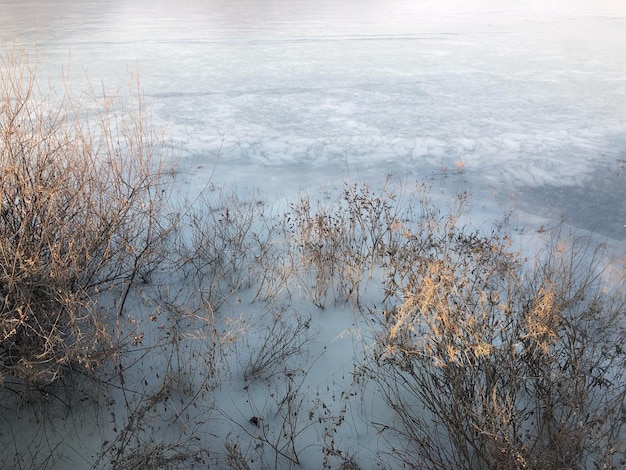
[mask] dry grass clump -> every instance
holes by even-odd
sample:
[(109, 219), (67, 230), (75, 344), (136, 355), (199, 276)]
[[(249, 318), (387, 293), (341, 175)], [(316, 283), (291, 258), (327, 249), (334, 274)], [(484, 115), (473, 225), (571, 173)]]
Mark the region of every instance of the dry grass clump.
[(348, 300), (359, 305), (364, 284), (372, 279), (374, 268), (382, 263), (395, 227), (398, 223), (399, 205), (394, 194), (385, 188), (378, 195), (365, 184), (359, 185), (345, 185), (343, 194), (329, 204), (313, 203), (308, 195), (303, 195), (299, 201), (290, 205), (290, 210), (285, 216), (285, 232), (288, 250), (292, 257), (293, 270), (309, 300), (320, 309), (325, 307), (329, 294), (337, 301)]
[(615, 468), (625, 463), (624, 426), (626, 419), (626, 355), (624, 350), (626, 309), (624, 285), (607, 285), (600, 253), (589, 240), (572, 239), (551, 241), (530, 263), (510, 248), (509, 237), (497, 231), (485, 236), (459, 224), (459, 213), (443, 214), (425, 205), (420, 224), (405, 229), (405, 244), (396, 247), (397, 258), (390, 258), (387, 273), (387, 307), (376, 314), (375, 344), (367, 372), (381, 387), (384, 398), (397, 415), (392, 428), (404, 443), (404, 448), (396, 449), (396, 458), (410, 468), (524, 469)]
[[(103, 93), (87, 104), (87, 97), (72, 97), (66, 92), (45, 91), (40, 89), (26, 53), (15, 46), (5, 46), (0, 61), (0, 267), (0, 383), (40, 387), (57, 381), (67, 370), (76, 369), (86, 372), (94, 369), (113, 347), (111, 323), (124, 309), (126, 289), (136, 280), (147, 278), (161, 256), (158, 245), (164, 233), (158, 217), (163, 201), (160, 160), (161, 142), (149, 127), (139, 93), (131, 85), (129, 100), (124, 103)], [(98, 301), (99, 294), (115, 288), (120, 296), (116, 309), (103, 309)]]

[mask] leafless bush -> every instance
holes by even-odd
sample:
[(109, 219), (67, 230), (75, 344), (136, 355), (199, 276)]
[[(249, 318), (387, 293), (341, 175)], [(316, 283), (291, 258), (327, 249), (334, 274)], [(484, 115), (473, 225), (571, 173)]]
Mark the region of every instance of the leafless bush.
[(376, 342), (368, 369), (370, 377), (380, 385), (384, 397), (396, 415), (396, 422), (388, 426), (404, 440), (405, 449), (396, 449), (397, 460), (412, 468), (545, 468), (613, 468), (624, 465), (624, 426), (626, 415), (626, 355), (624, 351), (626, 304), (623, 285), (606, 285), (600, 255), (589, 240), (557, 238), (528, 262), (511, 249), (507, 234), (495, 232), (486, 235), (459, 224), (459, 211), (443, 214), (425, 203), (416, 225), (403, 227), (404, 243), (395, 247), (396, 256), (387, 260), (387, 308), (374, 313)]
[(278, 372), (283, 372), (290, 359), (303, 354), (303, 347), (312, 340), (313, 335), (310, 329), (311, 318), (303, 318), (300, 314), (281, 307), (273, 316), (271, 324), (265, 328), (260, 328), (260, 332), (256, 331), (247, 333), (254, 334), (261, 344), (255, 347), (248, 344), (250, 355), (244, 368), (244, 379), (248, 381), (257, 378), (271, 376)]
[(195, 465), (206, 465), (211, 458), (212, 447), (205, 442), (205, 427), (214, 409), (213, 392), (222, 382), (228, 371), (225, 354), (230, 342), (238, 332), (230, 330), (227, 325), (219, 328), (210, 303), (185, 289), (178, 290), (166, 285), (157, 287), (158, 295), (153, 299), (144, 299), (143, 312), (137, 312), (150, 320), (150, 324), (144, 326), (133, 347), (122, 350), (116, 368), (115, 383), (118, 405), (109, 411), (114, 433), (110, 439), (104, 440), (94, 467), (133, 468), (189, 468)]
[[(110, 410), (110, 419), (113, 425), (113, 433), (110, 440), (104, 439), (96, 460), (90, 463), (92, 468), (189, 468), (196, 464), (205, 464), (210, 454), (205, 442), (201, 439), (200, 423), (206, 420), (212, 404), (205, 396), (208, 392), (201, 380), (194, 389), (180, 389), (180, 382), (185, 370), (175, 371), (171, 369), (177, 364), (167, 364), (166, 370), (152, 370), (157, 380), (129, 382), (123, 392), (124, 407), (117, 407)], [(186, 361), (193, 361), (193, 357), (188, 357)]]
[(303, 195), (297, 203), (292, 204), (290, 212), (286, 214), (286, 226), (284, 230), (288, 237), (288, 241), (294, 244), (292, 249), (295, 256), (293, 263), (297, 267), (294, 271), (298, 276), (302, 287), (310, 301), (319, 308), (324, 308), (329, 290), (333, 290), (335, 274), (340, 263), (340, 257), (345, 247), (345, 227), (341, 217), (337, 218), (334, 213), (326, 208), (319, 207), (313, 212), (309, 195)]
[[(346, 409), (336, 412), (330, 402), (324, 402), (318, 391), (314, 396), (306, 385), (308, 370), (292, 370), (285, 367), (281, 373), (275, 375), (273, 383), (252, 383), (249, 388), (257, 386), (268, 389), (264, 399), (254, 399), (251, 392), (246, 401), (248, 410), (240, 410), (241, 417), (231, 416), (223, 412), (224, 417), (236, 426), (240, 431), (229, 436), (229, 450), (232, 454), (234, 443), (237, 443), (237, 459), (249, 462), (257, 462), (263, 468), (295, 468), (303, 463), (302, 456), (305, 450), (314, 447), (323, 447), (317, 442), (325, 437), (320, 432), (320, 428), (332, 428), (336, 430), (344, 420)], [(247, 446), (241, 444), (247, 441), (251, 443)]]
[(351, 300), (358, 305), (360, 299), (361, 285), (364, 280), (371, 279), (374, 269), (387, 249), (388, 238), (399, 222), (398, 217), (399, 206), (395, 200), (395, 196), (385, 189), (376, 194), (366, 184), (361, 185), (346, 185), (342, 196), (327, 206), (319, 202), (314, 208), (308, 195), (302, 196), (298, 202), (292, 204), (285, 218), (285, 231), (288, 236), (288, 248), (298, 256), (300, 267), (294, 269), (301, 282), (301, 286), (314, 305), (324, 309), (329, 292), (336, 298)]
[(272, 273), (279, 256), (273, 240), (277, 229), (276, 224), (271, 214), (267, 214), (265, 205), (258, 194), (250, 197), (243, 197), (237, 193), (235, 188), (211, 190), (200, 194), (195, 201), (187, 203), (189, 207), (183, 207), (184, 216), (181, 222), (188, 230), (178, 244), (181, 260), (181, 265), (190, 282), (196, 284), (206, 300), (211, 302), (215, 312), (237, 291), (253, 287), (257, 289), (256, 298), (273, 297), (272, 289), (280, 290), (280, 286), (274, 286), (277, 279)]
[[(90, 107), (83, 103), (88, 97), (74, 98), (67, 93), (44, 92), (40, 89), (27, 55), (16, 46), (6, 46), (1, 58), (0, 103), (0, 381), (7, 385), (10, 377), (30, 386), (40, 387), (57, 381), (66, 370), (75, 369), (90, 373), (113, 348), (111, 327), (124, 308), (128, 288), (135, 281), (147, 279), (161, 256), (160, 241), (164, 232), (158, 216), (164, 197), (160, 161), (161, 141), (148, 124), (140, 93), (130, 85), (128, 102), (123, 103), (108, 94), (94, 95)], [(113, 289), (120, 294), (116, 309), (105, 309), (98, 302), (99, 294)]]

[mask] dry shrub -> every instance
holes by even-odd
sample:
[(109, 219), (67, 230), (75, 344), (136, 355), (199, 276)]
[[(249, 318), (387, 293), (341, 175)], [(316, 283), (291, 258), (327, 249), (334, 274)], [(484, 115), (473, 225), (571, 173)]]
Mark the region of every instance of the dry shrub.
[[(53, 383), (68, 369), (93, 370), (113, 347), (111, 328), (113, 319), (123, 311), (128, 287), (141, 277), (144, 281), (161, 257), (159, 243), (164, 233), (157, 216), (163, 204), (160, 158), (161, 142), (148, 125), (140, 94), (131, 84), (126, 103), (105, 94), (72, 98), (66, 90), (59, 93), (40, 89), (26, 53), (18, 47), (5, 45), (1, 58), (0, 103), (0, 383), (12, 377), (20, 383), (37, 387)], [(116, 288), (121, 297), (113, 313), (99, 304), (99, 294)]]
[(309, 300), (319, 308), (324, 308), (329, 294), (333, 295), (334, 300), (349, 300), (359, 306), (363, 286), (373, 275), (375, 267), (382, 261), (394, 228), (398, 223), (399, 208), (395, 195), (384, 188), (377, 194), (365, 184), (346, 184), (342, 196), (328, 204), (318, 202), (314, 205), (308, 195), (303, 195), (298, 202), (291, 204), (289, 212), (285, 216), (284, 231), (287, 237), (287, 247), (293, 258), (294, 271)]
[(624, 464), (624, 425), (626, 421), (625, 332), (626, 301), (623, 284), (607, 285), (603, 272), (602, 256), (589, 239), (555, 238), (529, 262), (511, 248), (508, 237), (498, 231), (485, 235), (459, 224), (459, 212), (444, 214), (426, 204), (416, 227), (405, 227), (404, 244), (396, 246), (387, 271), (387, 307), (376, 314), (376, 342), (368, 369), (370, 377), (380, 384), (383, 396), (397, 417), (391, 428), (401, 438), (405, 448), (394, 448), (399, 461), (412, 468), (522, 469), (613, 468)]
[(255, 335), (261, 338), (261, 344), (255, 347), (247, 346), (250, 351), (250, 355), (244, 367), (244, 380), (249, 381), (261, 378), (268, 378), (282, 372), (289, 367), (294, 368), (293, 359), (302, 356), (306, 347), (313, 339), (313, 334), (310, 330), (311, 317), (304, 318), (299, 313), (289, 309), (285, 306), (276, 306), (267, 313), (273, 317), (270, 326), (255, 328)]
[(236, 188), (218, 188), (211, 187), (210, 191), (203, 192), (194, 201), (186, 201), (180, 211), (183, 215), (180, 219), (188, 231), (182, 232), (176, 241), (176, 250), (180, 259), (180, 272), (184, 274), (187, 283), (194, 286), (211, 305), (215, 313), (232, 298), (234, 293), (253, 287), (257, 288), (255, 298), (267, 300), (277, 295), (274, 290), (281, 291), (280, 282), (273, 271), (277, 270), (280, 255), (273, 239), (277, 230), (276, 222), (258, 194), (242, 195), (237, 193)]

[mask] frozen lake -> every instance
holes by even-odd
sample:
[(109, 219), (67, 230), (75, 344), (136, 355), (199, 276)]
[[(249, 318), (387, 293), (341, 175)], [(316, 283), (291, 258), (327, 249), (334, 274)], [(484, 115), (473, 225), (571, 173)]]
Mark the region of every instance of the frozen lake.
[(287, 192), (305, 187), (340, 184), (345, 178), (382, 179), (389, 173), (422, 179), (434, 178), (448, 189), (470, 189), (481, 201), (494, 195), (502, 209), (514, 204), (523, 211), (559, 220), (619, 240), (626, 240), (626, 3), (619, 1), (518, 2), (486, 0), (476, 2), (395, 0), (389, 1), (192, 0), (176, 1), (55, 1), (1, 0), (0, 5), (0, 33), (5, 41), (14, 38), (37, 50), (40, 75), (58, 77), (62, 65), (70, 64), (71, 78), (81, 84), (86, 73), (92, 82), (115, 86), (136, 71), (158, 124), (163, 124), (181, 150), (190, 183), (202, 187), (207, 173), (197, 168), (211, 166), (219, 151), (217, 178)]
[[(427, 275), (398, 253), (412, 253), (424, 240), (399, 210), (380, 225), (409, 251), (390, 250), (355, 263), (349, 236), (338, 261), (311, 262), (328, 238), (320, 218), (288, 222), (310, 211), (294, 204), (301, 190), (330, 207), (346, 181), (369, 183), (373, 193), (400, 205), (416, 180), (431, 183), (434, 205), (458, 191), (472, 192), (474, 205), (467, 217), (474, 227), (490, 229), (489, 223), (513, 209), (505, 229), (529, 254), (560, 221), (607, 244), (611, 261), (605, 279), (621, 279), (626, 261), (626, 1), (620, 0), (241, 0), (0, 0), (0, 39), (21, 44), (36, 58), (39, 84), (84, 90), (88, 80), (97, 89), (115, 90), (136, 73), (157, 129), (164, 128), (178, 154), (174, 189), (194, 193), (213, 183), (236, 186), (246, 197), (221, 201), (219, 191), (209, 191), (199, 213), (186, 204), (173, 219), (163, 266), (135, 283), (135, 270), (119, 300), (116, 285), (97, 296), (124, 348), (111, 354), (94, 389), (75, 391), (81, 402), (63, 407), (46, 393), (41, 409), (13, 396), (12, 384), (0, 388), (19, 405), (0, 401), (0, 465), (18, 468), (140, 468), (131, 462), (155, 461), (168, 455), (177, 469), (204, 457), (217, 468), (296, 468), (312, 468), (390, 468), (404, 440), (389, 432), (398, 418), (381, 394), (386, 384), (372, 379), (383, 369), (362, 367), (387, 361), (381, 354), (372, 362), (381, 334), (404, 328), (415, 331), (393, 305), (412, 292), (414, 279), (436, 277), (438, 269)], [(481, 288), (499, 267), (479, 282), (458, 283), (450, 297), (460, 313), (468, 289), (468, 319), (488, 302), (498, 318), (509, 308)], [(563, 366), (590, 373), (590, 389), (604, 391), (606, 384), (577, 362), (587, 348), (566, 336), (577, 357)], [(467, 349), (480, 358), (503, 345), (495, 335)], [(544, 279), (537, 293), (538, 307), (549, 297), (553, 279)], [(526, 271), (514, 271), (514, 285), (525, 289)], [(360, 228), (365, 249), (376, 234)], [(384, 211), (364, 213), (363, 219), (381, 220)], [(253, 186), (265, 194), (257, 200), (248, 197)], [(587, 251), (571, 261), (578, 270)], [(507, 357), (522, 357), (516, 343)], [(240, 452), (243, 460), (219, 461)], [(265, 370), (247, 373), (263, 360)], [(301, 236), (288, 227), (308, 227)], [(390, 191), (379, 191), (391, 175)], [(195, 251), (184, 251), (187, 235)], [(540, 421), (532, 412), (522, 420)], [(615, 362), (623, 349), (615, 343)], [(519, 303), (524, 316), (530, 302)], [(599, 340), (603, 353), (613, 349)], [(602, 400), (597, 407), (614, 410)]]

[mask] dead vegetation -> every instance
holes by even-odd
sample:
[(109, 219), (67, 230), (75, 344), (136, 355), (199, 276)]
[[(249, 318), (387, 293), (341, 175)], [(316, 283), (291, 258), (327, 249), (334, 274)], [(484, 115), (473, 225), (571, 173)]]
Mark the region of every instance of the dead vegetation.
[(496, 231), (486, 236), (458, 223), (458, 213), (441, 214), (431, 208), (415, 227), (406, 227), (407, 243), (402, 249), (401, 264), (390, 260), (391, 270), (387, 272), (389, 298), (383, 310), (374, 312), (376, 345), (366, 368), (371, 379), (380, 384), (387, 404), (396, 412), (396, 421), (392, 428), (404, 438), (405, 448), (396, 450), (396, 460), (412, 468), (617, 468), (624, 465), (624, 433), (626, 389), (624, 341), (626, 306), (623, 285), (607, 285), (601, 251), (588, 239), (555, 236), (528, 259), (511, 249), (508, 235)]
[[(172, 193), (163, 173), (164, 142), (152, 129), (136, 83), (120, 95), (92, 91), (79, 97), (38, 89), (34, 68), (20, 49), (10, 45), (3, 54), (0, 99), (0, 391), (20, 399), (6, 402), (0, 435), (17, 468), (46, 468), (66, 462), (64, 452), (71, 453), (48, 405), (58, 397), (67, 415), (81, 407), (61, 394), (72, 376), (91, 377), (95, 388), (73, 398), (94, 407), (93, 424), (101, 433), (82, 463), (85, 468), (181, 468), (219, 463), (238, 468), (299, 466), (314, 448), (325, 467), (362, 468), (365, 464), (338, 439), (352, 400), (373, 384), (393, 417), (387, 423), (368, 422), (393, 444), (371, 452), (391, 468), (617, 468), (625, 464), (624, 430), (626, 401), (624, 272), (609, 272), (601, 250), (591, 240), (559, 235), (533, 249), (515, 250), (504, 224), (488, 232), (461, 223), (470, 196), (460, 194), (445, 211), (428, 200), (429, 188), (387, 183), (378, 192), (366, 185), (347, 184), (335, 200), (320, 201), (304, 193), (280, 215), (257, 194), (243, 196), (233, 188), (207, 190), (191, 202)], [(326, 308), (349, 305), (364, 348), (355, 350), (353, 375), (361, 385), (328, 394), (308, 381), (313, 359), (308, 353)], [(245, 384), (246, 400), (238, 415), (219, 409), (214, 396), (228, 380)], [(43, 423), (35, 441), (13, 429), (14, 422), (30, 401), (46, 404), (31, 415)], [(226, 421), (229, 433), (213, 435), (213, 426)], [(256, 321), (245, 323), (242, 300)]]
[[(97, 367), (103, 358), (110, 355), (116, 339), (113, 329), (116, 317), (123, 314), (125, 293), (134, 282), (148, 278), (161, 256), (160, 244), (164, 231), (160, 214), (163, 204), (160, 139), (147, 124), (140, 93), (134, 82), (130, 86), (131, 101), (121, 104), (116, 97), (105, 94), (76, 97), (40, 89), (25, 52), (14, 46), (7, 46), (1, 59), (2, 77), (0, 85), (0, 379), (6, 387), (39, 387), (55, 383), (66, 371), (75, 369), (88, 373)], [(105, 293), (120, 295), (115, 309), (102, 310), (97, 299)]]

